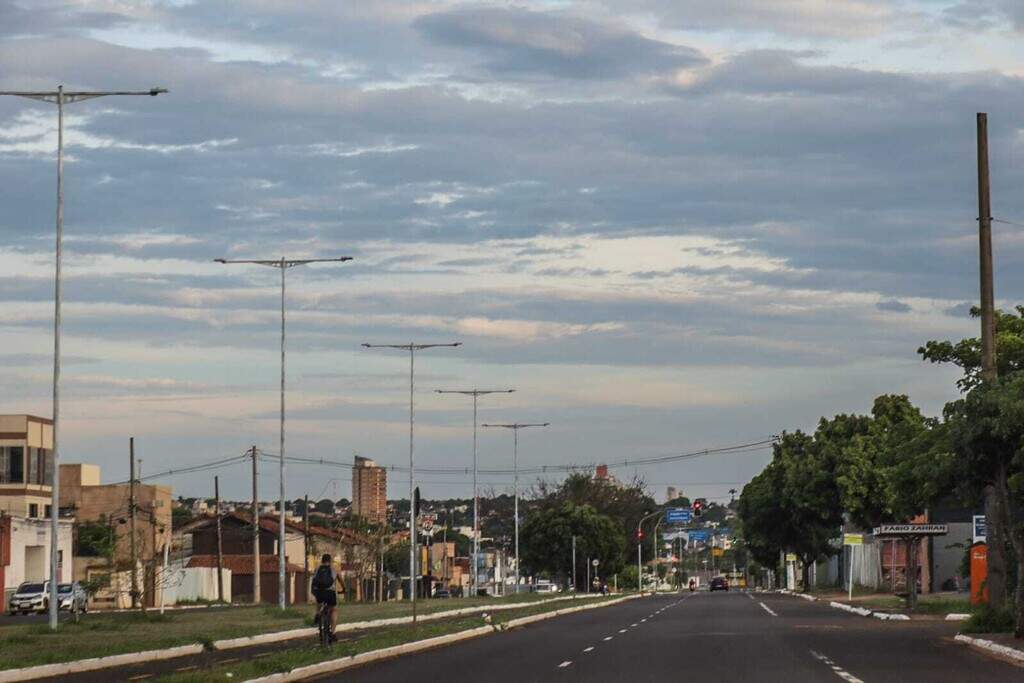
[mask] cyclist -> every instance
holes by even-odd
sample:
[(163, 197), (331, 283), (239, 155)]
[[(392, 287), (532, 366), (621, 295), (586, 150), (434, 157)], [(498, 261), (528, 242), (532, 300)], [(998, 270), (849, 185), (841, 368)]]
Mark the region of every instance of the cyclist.
[(311, 582), (311, 591), (317, 602), (317, 613), (318, 619), (328, 618), (330, 622), (330, 642), (336, 642), (335, 632), (337, 617), (336, 613), (337, 595), (336, 584), (343, 589), (343, 585), (340, 577), (332, 566), (332, 558), (330, 554), (324, 554), (321, 559), (321, 563), (314, 575)]

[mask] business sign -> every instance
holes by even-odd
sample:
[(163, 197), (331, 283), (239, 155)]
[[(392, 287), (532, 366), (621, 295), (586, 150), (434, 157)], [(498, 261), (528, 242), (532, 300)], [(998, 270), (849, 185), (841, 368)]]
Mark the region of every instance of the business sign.
[(692, 516), (692, 511), (688, 508), (669, 508), (666, 512), (666, 516), (665, 518), (667, 523), (690, 523)]
[(986, 517), (983, 515), (974, 515), (972, 519), (973, 523), (973, 543), (986, 542), (987, 532)]
[(724, 555), (724, 549), (722, 548), (716, 547), (712, 549), (712, 555), (715, 557), (720, 557)]
[(864, 539), (864, 534), (860, 533), (843, 533), (843, 545), (863, 545)]
[(944, 535), (948, 534), (948, 525), (944, 524), (883, 524), (873, 530), (874, 536), (925, 536)]
[(796, 554), (794, 553), (787, 553), (785, 556), (785, 561), (788, 562), (796, 562), (798, 559)]

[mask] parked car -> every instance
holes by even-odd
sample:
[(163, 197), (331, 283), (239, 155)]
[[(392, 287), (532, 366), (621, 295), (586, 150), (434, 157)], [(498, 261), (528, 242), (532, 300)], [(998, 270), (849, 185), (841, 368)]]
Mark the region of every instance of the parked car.
[(88, 595), (78, 582), (58, 584), (59, 609), (63, 611), (76, 612), (87, 612), (88, 608)]
[(452, 598), (451, 594), (449, 590), (444, 588), (438, 588), (434, 593), (434, 598), (443, 599)]
[(727, 579), (720, 576), (712, 578), (709, 584), (709, 591), (713, 592), (719, 590), (728, 591), (729, 587)]
[(558, 585), (546, 580), (538, 580), (534, 588), (534, 592), (539, 593), (555, 593), (560, 592), (560, 588)]
[(21, 584), (9, 600), (9, 610), (12, 615), (19, 613), (26, 614), (33, 612), (46, 612), (49, 608), (49, 592), (50, 582), (26, 582)]

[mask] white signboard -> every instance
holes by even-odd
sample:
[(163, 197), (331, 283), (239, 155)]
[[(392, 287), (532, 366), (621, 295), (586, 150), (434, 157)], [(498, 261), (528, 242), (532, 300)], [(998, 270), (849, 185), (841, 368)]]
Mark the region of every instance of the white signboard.
[(986, 542), (987, 534), (986, 517), (983, 515), (974, 515), (972, 519), (973, 535), (973, 543)]
[(883, 524), (873, 530), (874, 535), (879, 536), (902, 536), (925, 535), (944, 535), (948, 534), (948, 525), (944, 524)]

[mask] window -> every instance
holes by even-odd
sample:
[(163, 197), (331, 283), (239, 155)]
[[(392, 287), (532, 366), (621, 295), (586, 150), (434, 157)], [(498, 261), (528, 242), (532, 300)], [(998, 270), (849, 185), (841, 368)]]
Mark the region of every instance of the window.
[(0, 447), (0, 483), (24, 483), (24, 449), (21, 447)]
[(38, 483), (38, 461), (36, 457), (36, 449), (29, 446), (27, 455), (28, 467), (28, 474), (27, 483)]
[(38, 504), (32, 503), (29, 506), (28, 516), (31, 518), (38, 518)]
[(50, 505), (46, 505), (45, 508), (45, 513), (44, 513), (46, 518), (50, 518), (52, 513), (52, 506)]

